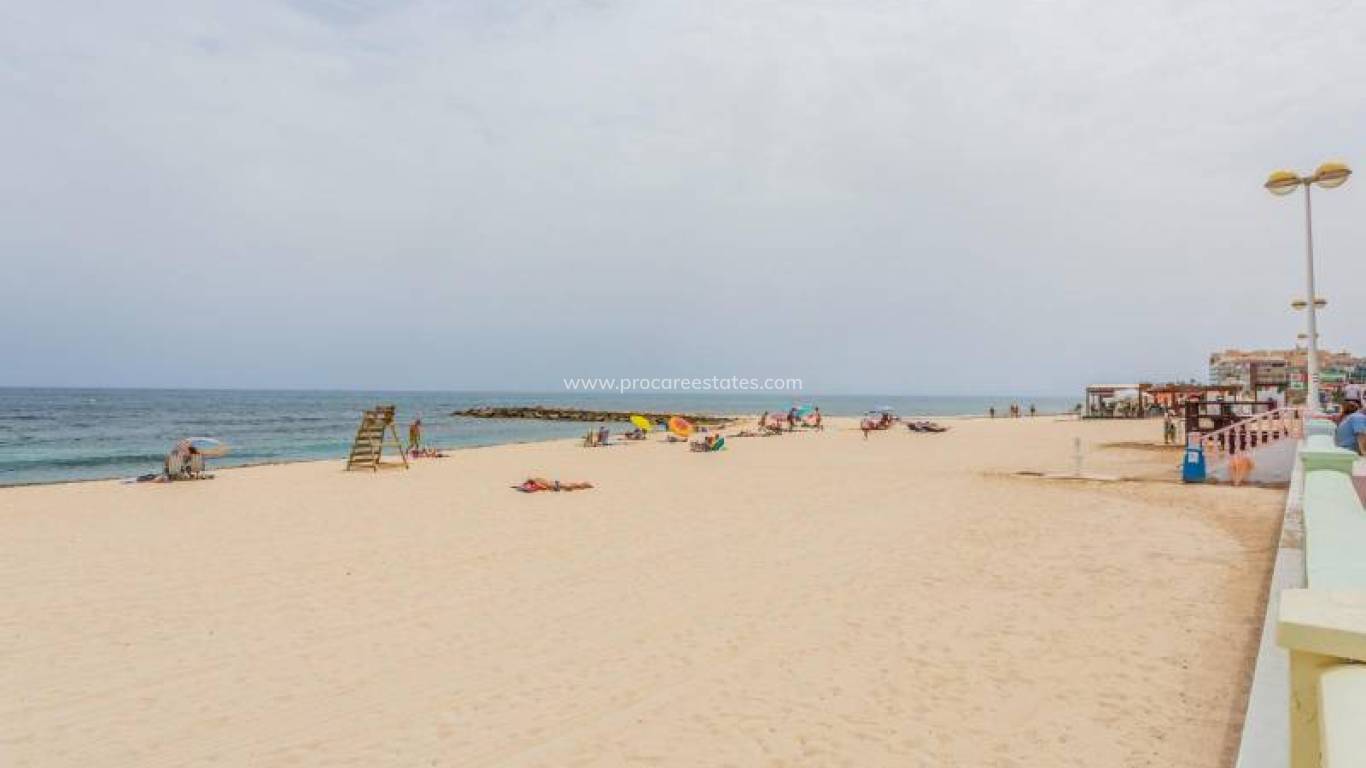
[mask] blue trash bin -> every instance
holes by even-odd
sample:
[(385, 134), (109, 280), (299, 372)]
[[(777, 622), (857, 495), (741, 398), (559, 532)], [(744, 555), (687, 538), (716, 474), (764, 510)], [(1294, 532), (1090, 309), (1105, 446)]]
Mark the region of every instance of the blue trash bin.
[(1202, 444), (1198, 440), (1186, 446), (1182, 468), (1182, 481), (1188, 483), (1202, 483), (1206, 481), (1206, 462)]

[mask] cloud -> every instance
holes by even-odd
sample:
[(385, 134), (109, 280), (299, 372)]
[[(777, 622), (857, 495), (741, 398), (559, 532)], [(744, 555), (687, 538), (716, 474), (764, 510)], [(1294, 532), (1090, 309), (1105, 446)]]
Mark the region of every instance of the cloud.
[[(134, 9), (45, 2), (0, 12), (0, 258), (11, 278), (0, 285), (0, 348), (17, 351), (0, 383), (554, 388), (570, 366), (574, 375), (799, 374), (813, 387), (849, 391), (1073, 392), (1088, 380), (1201, 376), (1206, 351), (1234, 344), (1290, 344), (1299, 321), (1283, 307), (1302, 290), (1301, 217), (1295, 201), (1270, 199), (1258, 185), (1271, 168), (1363, 157), (1366, 73), (1352, 39), (1366, 12), (1349, 4), (1089, 3), (812, 2), (291, 2), (141, 3)], [(1317, 197), (1327, 344), (1362, 347), (1363, 292), (1350, 267), (1360, 196), (1353, 185)], [(161, 342), (178, 317), (209, 342), (191, 351)]]

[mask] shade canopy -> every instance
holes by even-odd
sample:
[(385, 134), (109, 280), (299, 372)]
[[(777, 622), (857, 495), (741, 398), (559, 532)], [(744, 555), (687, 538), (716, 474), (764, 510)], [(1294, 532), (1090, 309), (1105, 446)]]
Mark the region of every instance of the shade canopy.
[(668, 426), (670, 431), (676, 435), (686, 438), (692, 434), (694, 427), (689, 421), (679, 416), (674, 416), (669, 419)]
[(653, 426), (649, 420), (643, 416), (639, 415), (632, 415), (629, 420), (632, 424), (646, 432), (652, 431)]
[(193, 447), (200, 455), (210, 458), (220, 457), (226, 455), (230, 450), (229, 446), (217, 439), (206, 437), (190, 437), (180, 443), (188, 447)]

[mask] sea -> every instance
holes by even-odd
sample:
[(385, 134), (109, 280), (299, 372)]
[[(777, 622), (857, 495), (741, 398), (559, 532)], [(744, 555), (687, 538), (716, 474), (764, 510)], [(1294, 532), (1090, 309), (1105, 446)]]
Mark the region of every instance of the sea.
[(985, 415), (991, 406), (1003, 414), (1010, 404), (1035, 405), (1042, 414), (1071, 411), (1077, 398), (1055, 397), (952, 397), (892, 395), (803, 395), (795, 401), (789, 393), (653, 393), (361, 391), (0, 388), (0, 486), (120, 478), (158, 471), (174, 442), (187, 437), (213, 437), (231, 446), (229, 455), (208, 461), (210, 468), (282, 462), (346, 458), (363, 410), (382, 404), (396, 405), (401, 434), (406, 441), (406, 424), (420, 416), (426, 444), (453, 449), (570, 437), (583, 434), (589, 425), (578, 423), (484, 419), (454, 416), (451, 412), (478, 406), (544, 405), (602, 410), (695, 413), (734, 415), (786, 410), (794, 404), (815, 404), (830, 416), (857, 416), (871, 409), (888, 407), (905, 416)]

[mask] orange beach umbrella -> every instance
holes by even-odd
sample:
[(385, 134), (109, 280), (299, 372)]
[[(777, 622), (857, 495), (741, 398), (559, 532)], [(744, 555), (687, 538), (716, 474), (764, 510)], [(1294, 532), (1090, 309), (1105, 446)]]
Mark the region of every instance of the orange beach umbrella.
[(668, 426), (670, 431), (681, 437), (687, 438), (692, 434), (694, 427), (689, 421), (679, 416), (673, 416), (669, 419)]

